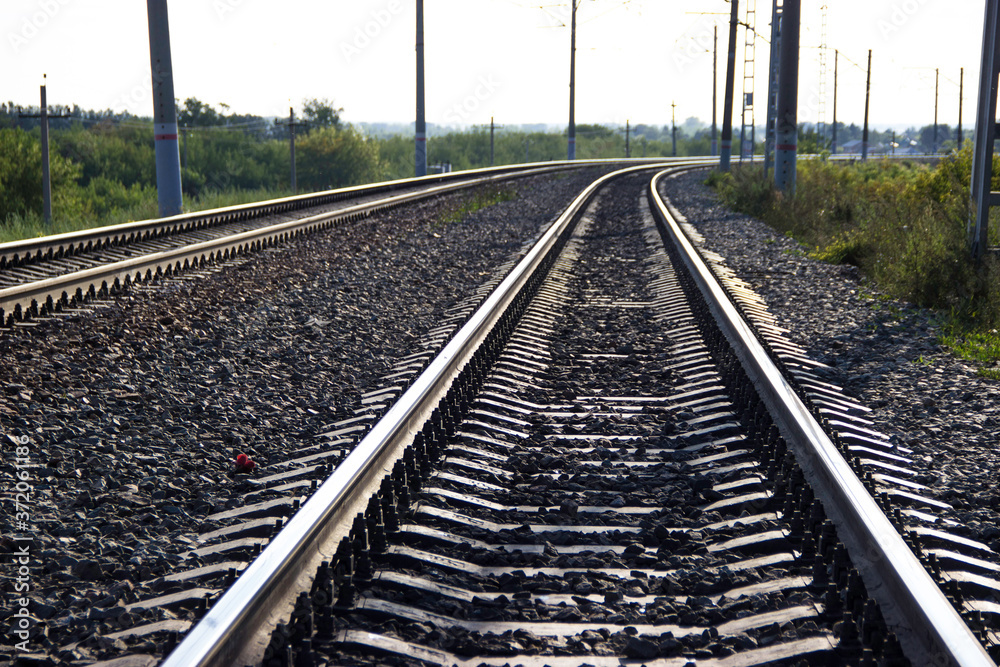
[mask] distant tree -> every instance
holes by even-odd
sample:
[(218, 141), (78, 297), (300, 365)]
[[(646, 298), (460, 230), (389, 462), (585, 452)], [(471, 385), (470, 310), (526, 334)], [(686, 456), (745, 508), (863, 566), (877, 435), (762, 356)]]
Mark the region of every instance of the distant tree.
[(304, 189), (316, 191), (376, 181), (381, 175), (378, 147), (375, 141), (367, 139), (352, 128), (323, 127), (310, 132), (297, 143), (296, 153), (298, 185)]
[(213, 109), (208, 105), (195, 98), (188, 98), (184, 102), (182, 107), (178, 110), (177, 121), (180, 126), (194, 127), (213, 126), (222, 124), (224, 122), (221, 116)]
[[(25, 215), (32, 212), (40, 213), (42, 206), (42, 172), (40, 143), (38, 138), (20, 129), (0, 129), (0, 224), (11, 215)], [(75, 181), (80, 172), (78, 167), (54, 152), (50, 158), (50, 170), (54, 203), (57, 213), (64, 213), (71, 203), (75, 209), (79, 206), (78, 195), (79, 189)]]
[(314, 128), (325, 128), (329, 127), (340, 128), (341, 124), (340, 114), (343, 112), (343, 108), (335, 108), (332, 101), (325, 99), (313, 98), (306, 100), (303, 104), (303, 113), (308, 123)]
[(923, 151), (930, 152), (941, 148), (941, 144), (948, 139), (953, 137), (954, 133), (951, 127), (945, 124), (939, 124), (937, 128), (937, 146), (935, 146), (934, 138), (934, 126), (930, 125), (922, 127), (919, 132), (918, 140)]

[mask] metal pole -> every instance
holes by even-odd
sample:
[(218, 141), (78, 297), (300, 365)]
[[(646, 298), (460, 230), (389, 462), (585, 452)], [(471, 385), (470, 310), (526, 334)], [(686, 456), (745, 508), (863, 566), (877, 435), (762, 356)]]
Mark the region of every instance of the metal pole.
[(779, 79), (776, 122), (776, 141), (775, 184), (778, 189), (790, 195), (794, 195), (796, 186), (797, 137), (797, 100), (800, 12), (800, 0), (788, 0), (783, 4), (779, 59)]
[(494, 119), (495, 118), (491, 117), (490, 134), (490, 167), (494, 166), (495, 162), (494, 137), (494, 129), (495, 131)]
[(738, 0), (731, 0), (732, 4), (731, 13), (728, 56), (721, 142), (721, 152), (719, 169), (724, 172), (729, 171), (731, 158), (732, 136), (732, 121), (733, 95), (735, 68), (737, 30), (738, 24)]
[(935, 68), (935, 93), (934, 118), (932, 148), (932, 153), (937, 154), (938, 138), (938, 105), (939, 83), (939, 69)]
[(42, 170), (43, 205), (43, 217), (46, 224), (51, 226), (52, 222), (51, 188), (50, 169), (48, 115), (46, 93), (46, 87), (43, 83), (40, 87), (41, 146)]
[(427, 160), (425, 106), (424, 55), (424, 37), (423, 0), (416, 0), (416, 82), (417, 90), (415, 136), (415, 175), (419, 177), (427, 175)]
[(711, 156), (718, 155), (718, 145), (716, 116), (717, 98), (717, 30), (718, 26), (713, 26), (713, 61), (712, 106), (711, 150)]
[(672, 156), (677, 157), (677, 151), (676, 136), (677, 132), (675, 118), (675, 113), (676, 103), (672, 101)]
[(773, 164), (775, 144), (778, 84), (779, 76), (778, 66), (780, 45), (781, 9), (779, 5), (780, 0), (773, 0), (772, 7), (770, 51), (769, 56), (767, 106), (763, 176), (766, 180)]
[(989, 210), (991, 203), (991, 182), (994, 142), (996, 135), (996, 116), (998, 81), (1000, 65), (1000, 8), (996, 0), (988, 0), (985, 4), (985, 10), (982, 53), (974, 142), (971, 181), (971, 192), (974, 210), (968, 229), (971, 255), (978, 260), (986, 252), (988, 245)]
[(188, 135), (189, 131), (187, 125), (181, 129), (183, 141), (183, 168), (187, 169), (188, 165)]
[(291, 186), (294, 194), (297, 194), (297, 178), (296, 171), (295, 148), (295, 128), (294, 111), (292, 107), (290, 107), (289, 125), (290, 139)]
[(831, 154), (835, 155), (837, 151), (837, 93), (838, 71), (838, 61), (839, 51), (835, 50), (834, 84), (833, 103), (833, 122), (831, 148)]
[(862, 145), (862, 161), (867, 159), (869, 133), (868, 119), (869, 113), (870, 91), (871, 67), (871, 57), (872, 53), (869, 48), (868, 56), (868, 60), (866, 84), (866, 95), (863, 132)]
[(576, 160), (575, 104), (575, 54), (576, 32), (576, 15), (578, 0), (571, 0), (571, 48), (570, 71), (570, 78), (568, 143), (568, 160)]
[(630, 158), (630, 122), (628, 119), (626, 122), (626, 142), (625, 146), (626, 158)]
[(160, 217), (165, 217), (180, 214), (183, 209), (178, 133), (174, 92), (167, 7), (166, 0), (147, 0), (147, 6), (154, 109), (154, 130), (158, 199)]
[(962, 147), (963, 140), (962, 121), (964, 81), (964, 66), (960, 70), (960, 80), (959, 84), (960, 88), (957, 133), (957, 150), (960, 151)]

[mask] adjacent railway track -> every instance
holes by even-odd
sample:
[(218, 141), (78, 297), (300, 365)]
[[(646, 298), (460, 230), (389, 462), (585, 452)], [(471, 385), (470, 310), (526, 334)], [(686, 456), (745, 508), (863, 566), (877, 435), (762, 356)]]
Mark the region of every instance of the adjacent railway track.
[(75, 307), (91, 297), (110, 294), (124, 286), (230, 258), (313, 231), (344, 224), (406, 204), (469, 188), (576, 167), (605, 163), (601, 161), (583, 161), (577, 164), (559, 163), (495, 168), (347, 188), (328, 192), (133, 223), (0, 244), (0, 325), (7, 326), (41, 315)]
[[(206, 542), (224, 545), (238, 538), (267, 546), (240, 574), (221, 556), (185, 581), (225, 574), (235, 580), (165, 660), (164, 665), (321, 664), (621, 664), (622, 659), (649, 665), (807, 663), (812, 664), (992, 664), (982, 642), (991, 638), (959, 616), (977, 606), (941, 592), (900, 531), (905, 524), (896, 499), (917, 496), (890, 474), (875, 479), (863, 466), (878, 466), (899, 476), (905, 454), (864, 427), (863, 410), (811, 375), (812, 362), (782, 339), (762, 307), (737, 281), (726, 278), (719, 260), (698, 252), (642, 167), (595, 181), (463, 323), (455, 335), (370, 428), (346, 422), (329, 434), (330, 447), (343, 447), (349, 433), (364, 433), (349, 455), (304, 502), (285, 500), (288, 523), (270, 539), (247, 537), (274, 529), (268, 507), (213, 518), (222, 526)], [(295, 477), (290, 470), (263, 483), (282, 487)], [(928, 508), (906, 509), (908, 520), (927, 520)]]

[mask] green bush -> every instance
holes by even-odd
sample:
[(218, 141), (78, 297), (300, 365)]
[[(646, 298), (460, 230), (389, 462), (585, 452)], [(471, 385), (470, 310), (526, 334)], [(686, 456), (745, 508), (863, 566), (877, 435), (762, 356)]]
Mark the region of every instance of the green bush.
[(381, 174), (377, 143), (367, 139), (352, 128), (340, 129), (330, 126), (310, 132), (297, 143), (296, 150), (297, 181), (301, 188), (315, 191), (373, 182), (378, 180)]
[[(13, 215), (22, 221), (33, 214), (42, 214), (42, 167), (40, 139), (20, 129), (0, 128), (0, 223), (4, 223)], [(80, 212), (80, 192), (75, 180), (79, 177), (80, 168), (56, 154), (51, 154), (50, 167), (53, 207), (65, 208)]]
[(775, 191), (770, 181), (764, 181), (760, 165), (734, 167), (731, 178), (720, 180), (716, 186), (722, 200), (730, 207), (762, 219), (815, 250), (810, 255), (828, 261), (854, 264), (893, 295), (924, 306), (961, 310), (968, 307), (967, 300), (977, 291), (975, 269), (968, 261), (965, 228), (968, 212), (968, 178), (961, 179), (966, 153), (943, 160), (935, 169), (909, 161), (872, 160), (855, 164), (820, 160), (800, 161), (795, 196), (788, 198)]
[[(725, 205), (756, 216), (815, 250), (809, 256), (829, 262), (854, 264), (886, 294), (941, 312), (947, 320), (947, 332), (941, 341), (963, 357), (989, 366), (1000, 362), (1000, 261), (990, 256), (977, 263), (970, 258), (966, 226), (972, 212), (969, 191), (972, 150), (968, 144), (964, 150), (943, 159), (934, 167), (908, 161), (871, 160), (861, 163), (838, 163), (821, 160), (799, 162), (796, 195), (788, 199), (762, 185), (760, 167), (735, 167), (731, 177), (709, 177)], [(1000, 158), (994, 156), (992, 189), (1000, 189)], [(991, 222), (991, 243), (997, 243), (1000, 217)], [(1000, 378), (1000, 366), (983, 369), (982, 375)]]

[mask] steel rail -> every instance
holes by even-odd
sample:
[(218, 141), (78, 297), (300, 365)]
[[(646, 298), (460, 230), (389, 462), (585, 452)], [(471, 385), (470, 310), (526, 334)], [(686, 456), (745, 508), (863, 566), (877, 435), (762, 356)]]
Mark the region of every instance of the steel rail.
[(379, 200), (311, 216), (173, 249), (139, 256), (55, 277), (0, 289), (0, 326), (20, 319), (81, 301), (85, 296), (107, 293), (129, 282), (140, 282), (149, 278), (237, 255), (252, 249), (283, 241), (306, 232), (331, 226), (343, 221), (351, 221), (394, 206), (436, 196), (475, 185), (547, 173), (569, 166), (534, 165), (529, 169), (508, 170), (498, 173), (488, 170), (474, 179), (463, 179), (413, 192), (391, 196)]
[[(381, 183), (349, 187), (318, 193), (300, 195), (261, 202), (251, 203), (155, 219), (131, 222), (0, 244), (0, 268), (19, 265), (32, 258), (60, 257), (99, 248), (125, 244), (231, 222), (236, 222), (266, 215), (280, 214), (364, 196), (377, 195), (411, 187), (478, 177), (492, 170), (470, 170), (421, 178), (403, 179)], [(494, 169), (493, 173), (511, 173), (526, 166), (502, 167)]]
[(317, 567), (325, 560), (331, 560), (341, 539), (348, 535), (354, 516), (363, 511), (384, 477), (431, 414), (466, 363), (515, 299), (581, 214), (599, 188), (621, 175), (665, 167), (665, 163), (655, 166), (647, 164), (613, 172), (594, 181), (572, 203), (477, 310), (422, 373), (284, 527), (164, 661), (162, 667), (194, 667), (257, 664), (263, 654), (272, 629), (291, 614), (295, 595), (289, 591), (308, 590)]
[(765, 404), (833, 522), (871, 596), (879, 602), (887, 624), (896, 634), (906, 654), (916, 664), (976, 666), (994, 665), (986, 651), (910, 549), (776, 365), (678, 223), (683, 217), (664, 202), (659, 194), (658, 183), (670, 170), (657, 174), (650, 184), (649, 198), (663, 233), (674, 242), (702, 294)]
[(455, 172), (418, 178), (401, 179), (382, 183), (354, 186), (328, 191), (177, 215), (171, 217), (124, 223), (37, 238), (25, 239), (0, 244), (0, 269), (22, 265), (51, 258), (57, 258), (108, 247), (113, 247), (193, 230), (270, 215), (287, 213), (359, 197), (381, 195), (403, 189), (504, 175), (513, 176), (563, 169), (618, 163), (622, 160), (580, 160), (575, 162), (563, 161), (503, 166)]

